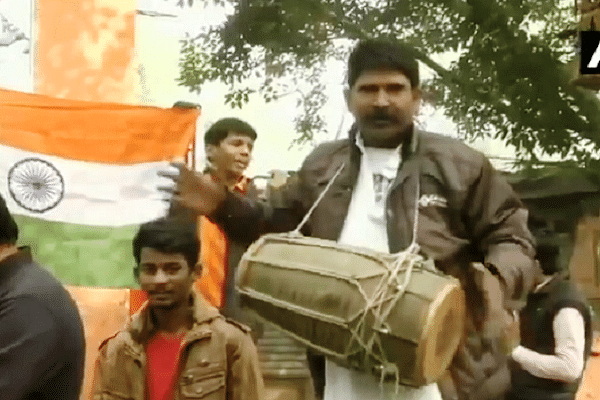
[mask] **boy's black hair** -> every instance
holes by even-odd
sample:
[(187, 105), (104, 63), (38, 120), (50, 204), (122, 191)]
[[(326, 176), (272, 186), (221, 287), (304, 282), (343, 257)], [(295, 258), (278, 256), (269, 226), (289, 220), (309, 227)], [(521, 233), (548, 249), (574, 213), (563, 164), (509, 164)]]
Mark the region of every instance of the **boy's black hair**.
[(5, 200), (0, 195), (0, 244), (15, 244), (18, 238), (18, 227), (14, 219), (10, 213), (7, 207)]
[(394, 70), (403, 73), (409, 80), (413, 89), (419, 87), (419, 65), (411, 49), (400, 43), (374, 39), (368, 39), (359, 42), (354, 49), (351, 54), (348, 61), (348, 84), (351, 89), (362, 73), (366, 71), (383, 70)]
[(235, 132), (249, 137), (253, 140), (256, 140), (257, 134), (253, 127), (249, 124), (237, 118), (230, 117), (221, 119), (214, 123), (206, 132), (204, 138), (204, 145), (213, 145), (218, 146), (222, 140), (226, 138), (230, 132)]
[(136, 276), (138, 272), (137, 268), (140, 262), (142, 248), (147, 247), (168, 254), (182, 254), (186, 260), (191, 271), (193, 271), (198, 260), (198, 256), (200, 249), (200, 243), (197, 236), (196, 229), (196, 224), (185, 222), (171, 218), (161, 218), (141, 225), (132, 243), (134, 258), (136, 262)]

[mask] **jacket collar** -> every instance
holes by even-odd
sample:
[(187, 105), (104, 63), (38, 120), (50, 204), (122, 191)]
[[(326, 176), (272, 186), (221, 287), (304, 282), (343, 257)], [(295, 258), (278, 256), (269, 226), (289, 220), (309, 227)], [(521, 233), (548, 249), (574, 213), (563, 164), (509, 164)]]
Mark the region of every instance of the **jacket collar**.
[[(358, 128), (356, 122), (349, 130), (346, 148), (349, 150), (347, 155), (349, 162), (347, 162), (341, 174), (337, 180), (339, 186), (346, 188), (352, 188), (356, 183), (358, 176), (360, 166), (361, 152), (357, 143)], [(408, 176), (408, 171), (403, 171), (401, 167), (406, 161), (411, 160), (408, 164), (411, 170), (416, 168), (417, 163), (412, 156), (419, 151), (421, 138), (423, 132), (413, 125), (412, 133), (408, 146), (402, 146), (401, 153), (401, 162), (398, 168), (398, 175), (393, 185), (394, 188)], [(319, 179), (320, 183), (328, 182), (334, 176), (342, 161), (341, 159), (338, 163), (332, 163), (329, 167), (327, 172)]]
[[(211, 305), (193, 290), (190, 299), (190, 311), (193, 317), (193, 325), (186, 337), (186, 341), (191, 341), (197, 336), (204, 336), (209, 332), (202, 325), (209, 321), (219, 317), (220, 315), (217, 309)], [(140, 345), (144, 344), (154, 333), (156, 329), (148, 302), (146, 302), (137, 313), (133, 315), (126, 328), (135, 344)]]
[[(398, 168), (396, 177), (389, 190), (392, 191), (402, 183), (408, 177), (418, 172), (419, 166), (419, 161), (417, 157), (414, 157), (418, 152), (420, 148), (420, 143), (422, 132), (413, 124), (410, 137), (401, 146), (401, 160)], [(354, 145), (354, 150), (352, 153), (357, 154), (357, 161), (360, 159), (360, 151), (355, 143)], [(355, 161), (355, 168), (359, 168), (360, 163)], [(358, 172), (354, 173), (357, 177)], [(354, 135), (358, 134), (357, 130)]]

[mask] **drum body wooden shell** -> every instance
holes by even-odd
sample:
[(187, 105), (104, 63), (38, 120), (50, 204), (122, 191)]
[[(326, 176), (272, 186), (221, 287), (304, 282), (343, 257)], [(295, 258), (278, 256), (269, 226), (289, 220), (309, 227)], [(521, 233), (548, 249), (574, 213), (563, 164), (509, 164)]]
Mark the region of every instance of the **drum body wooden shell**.
[[(457, 279), (436, 272), (432, 264), (415, 255), (409, 255), (408, 262), (415, 261), (404, 293), (398, 297), (398, 282), (403, 283), (407, 270), (401, 270), (393, 284), (381, 284), (388, 281), (393, 258), (389, 255), (350, 246), (343, 246), (331, 241), (284, 234), (264, 235), (249, 247), (240, 262), (236, 284), (244, 305), (309, 347), (330, 357), (342, 365), (376, 374), (395, 371), (393, 375), (404, 385), (420, 386), (436, 381), (448, 366), (458, 346), (463, 331), (465, 314), (464, 294)], [(369, 307), (368, 301), (383, 291), (381, 308)], [(380, 318), (386, 308), (391, 309), (385, 319)]]

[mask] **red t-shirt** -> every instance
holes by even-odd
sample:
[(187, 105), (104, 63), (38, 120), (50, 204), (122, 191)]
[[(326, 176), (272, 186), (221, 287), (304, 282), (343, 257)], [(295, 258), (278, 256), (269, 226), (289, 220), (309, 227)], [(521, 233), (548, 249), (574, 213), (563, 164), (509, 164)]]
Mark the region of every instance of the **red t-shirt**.
[(172, 400), (174, 397), (174, 392), (178, 371), (179, 357), (185, 334), (183, 333), (176, 335), (168, 336), (161, 334), (155, 334), (148, 342), (146, 346), (147, 362), (147, 400)]

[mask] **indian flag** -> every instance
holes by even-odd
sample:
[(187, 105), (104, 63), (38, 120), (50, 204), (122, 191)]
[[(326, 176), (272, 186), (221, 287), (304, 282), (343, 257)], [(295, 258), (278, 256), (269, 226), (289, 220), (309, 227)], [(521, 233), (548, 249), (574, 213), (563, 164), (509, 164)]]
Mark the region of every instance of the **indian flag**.
[(157, 188), (166, 182), (156, 174), (174, 159), (184, 157), (194, 137), (198, 110), (168, 109), (64, 100), (0, 89), (0, 193), (6, 201), (20, 228), (19, 244), (31, 246), (34, 257), (66, 284), (82, 286), (131, 287), (135, 285), (132, 269), (134, 263), (131, 247), (132, 238), (140, 224), (166, 214), (167, 206)]

